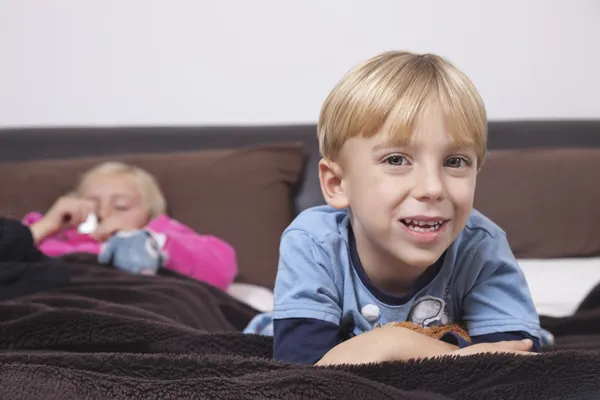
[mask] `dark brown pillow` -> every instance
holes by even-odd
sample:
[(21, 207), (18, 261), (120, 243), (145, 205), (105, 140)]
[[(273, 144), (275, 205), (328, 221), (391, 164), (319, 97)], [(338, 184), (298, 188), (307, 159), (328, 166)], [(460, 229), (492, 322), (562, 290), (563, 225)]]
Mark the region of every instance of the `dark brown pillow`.
[(478, 178), (475, 200), (475, 207), (504, 229), (514, 253), (519, 258), (548, 258), (594, 256), (600, 255), (600, 230), (597, 226), (600, 222), (600, 149), (538, 149), (534, 150), (504, 150), (491, 152)]
[(281, 143), (247, 148), (161, 154), (141, 154), (113, 157), (96, 157), (62, 160), (43, 160), (25, 163), (0, 164), (0, 215), (20, 219), (29, 211), (46, 211), (58, 197), (65, 194), (73, 188), (80, 174), (101, 162), (112, 160), (121, 161), (139, 166), (156, 176), (167, 199), (169, 212), (171, 216), (201, 233), (214, 235), (227, 241), (236, 249), (240, 273), (237, 281), (251, 283), (272, 288), (276, 274), (280, 236), (292, 219), (292, 189), (298, 180), (303, 164), (303, 146), (299, 143)]

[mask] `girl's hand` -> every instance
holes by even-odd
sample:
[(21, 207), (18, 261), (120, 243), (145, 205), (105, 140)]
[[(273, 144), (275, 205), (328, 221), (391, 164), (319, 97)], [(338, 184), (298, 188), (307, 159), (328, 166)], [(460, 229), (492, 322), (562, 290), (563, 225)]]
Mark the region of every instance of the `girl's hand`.
[(65, 196), (58, 199), (42, 219), (37, 222), (30, 227), (35, 242), (38, 243), (44, 239), (67, 227), (75, 227), (84, 222), (89, 214), (96, 212), (97, 205), (94, 201), (72, 196)]
[(102, 220), (95, 231), (90, 234), (94, 239), (100, 242), (104, 242), (110, 238), (114, 234), (122, 230), (126, 230), (121, 219), (117, 216), (113, 216), (106, 219)]

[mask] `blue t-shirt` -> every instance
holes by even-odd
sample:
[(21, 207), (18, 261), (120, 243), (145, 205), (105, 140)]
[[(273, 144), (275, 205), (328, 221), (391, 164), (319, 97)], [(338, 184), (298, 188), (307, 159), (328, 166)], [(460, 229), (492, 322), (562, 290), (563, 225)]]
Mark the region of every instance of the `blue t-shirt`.
[(280, 259), (274, 291), (275, 296), (273, 316), (274, 324), (275, 357), (289, 361), (314, 362), (340, 341), (390, 322), (409, 321), (425, 327), (453, 323), (463, 323), (474, 342), (533, 338), (538, 348), (540, 332), (539, 319), (532, 300), (526, 280), (510, 249), (505, 233), (495, 224), (474, 209), (463, 231), (437, 262), (430, 266), (414, 284), (409, 294), (399, 297), (381, 292), (369, 280), (358, 257), (347, 210), (338, 210), (325, 205), (303, 211), (283, 233), (280, 248)]

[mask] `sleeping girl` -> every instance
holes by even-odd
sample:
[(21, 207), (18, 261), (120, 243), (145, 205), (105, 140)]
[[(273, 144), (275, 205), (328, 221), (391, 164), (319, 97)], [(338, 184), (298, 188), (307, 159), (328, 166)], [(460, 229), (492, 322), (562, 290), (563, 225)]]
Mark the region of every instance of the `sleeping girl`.
[(228, 288), (237, 274), (237, 265), (235, 251), (227, 242), (210, 235), (201, 235), (166, 215), (166, 201), (155, 178), (142, 168), (117, 162), (106, 162), (95, 167), (85, 173), (72, 193), (58, 199), (44, 215), (33, 211), (24, 217), (23, 222), (30, 227), (37, 246), (46, 255), (54, 257), (70, 253), (90, 253), (98, 255), (98, 261), (132, 273), (141, 274), (155, 274), (159, 268), (164, 267), (186, 276), (205, 282), (224, 290)]

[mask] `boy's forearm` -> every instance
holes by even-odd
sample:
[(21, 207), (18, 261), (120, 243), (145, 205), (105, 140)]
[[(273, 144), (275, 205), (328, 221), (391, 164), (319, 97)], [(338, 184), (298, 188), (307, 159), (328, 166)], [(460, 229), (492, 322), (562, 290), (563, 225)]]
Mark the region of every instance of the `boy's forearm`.
[(398, 347), (394, 347), (395, 352), (394, 356), (401, 360), (407, 360), (411, 359), (435, 357), (449, 353), (458, 349), (458, 346), (451, 344), (403, 327), (392, 327), (384, 329), (400, 329), (404, 330), (401, 334), (393, 332), (390, 332), (393, 337), (399, 338), (399, 343)]
[(437, 357), (457, 350), (459, 347), (402, 327), (385, 327), (376, 329), (347, 340), (332, 349), (315, 365), (354, 364), (373, 363), (391, 361), (401, 361), (413, 359)]

